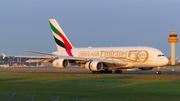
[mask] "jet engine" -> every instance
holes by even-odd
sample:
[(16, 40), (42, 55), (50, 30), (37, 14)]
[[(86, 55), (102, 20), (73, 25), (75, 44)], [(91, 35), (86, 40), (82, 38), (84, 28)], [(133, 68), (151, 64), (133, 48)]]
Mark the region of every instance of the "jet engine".
[(54, 60), (52, 64), (53, 64), (53, 67), (60, 68), (64, 68), (68, 66), (69, 65), (69, 61), (65, 59), (57, 59), (55, 60)]
[(151, 70), (155, 67), (144, 68), (142, 67), (137, 69), (144, 70)]
[(96, 61), (91, 61), (93, 62), (88, 62), (85, 64), (85, 68), (88, 70), (95, 71), (99, 71), (103, 69), (103, 63)]

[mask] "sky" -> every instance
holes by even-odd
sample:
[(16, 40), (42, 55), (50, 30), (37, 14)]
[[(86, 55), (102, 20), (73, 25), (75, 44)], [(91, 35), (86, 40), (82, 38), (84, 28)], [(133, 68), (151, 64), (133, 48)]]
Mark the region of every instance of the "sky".
[[(0, 4), (0, 46), (1, 46), (0, 51), (8, 55), (20, 55), (20, 51), (22, 55), (31, 55), (27, 52), (24, 52), (24, 50), (32, 50), (46, 52), (50, 53), (57, 50), (55, 43), (48, 20), (49, 19), (56, 19), (59, 24), (74, 47), (80, 47), (78, 48), (87, 47), (110, 47), (139, 46), (144, 46), (153, 47), (158, 49), (164, 53), (167, 57), (171, 57), (171, 45), (168, 41), (169, 34), (175, 30), (179, 38), (180, 26), (180, 5), (180, 0), (2, 0)], [(180, 43), (176, 43), (176, 55), (180, 55)]]

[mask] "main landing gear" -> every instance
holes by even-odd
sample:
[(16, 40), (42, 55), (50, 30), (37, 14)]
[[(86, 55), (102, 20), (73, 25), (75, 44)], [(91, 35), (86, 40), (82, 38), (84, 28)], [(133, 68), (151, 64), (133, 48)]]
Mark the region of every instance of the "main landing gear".
[(123, 70), (118, 70), (120, 69), (116, 70), (115, 69), (114, 73), (120, 73), (121, 75), (122, 71)]
[[(110, 73), (111, 75), (112, 71), (113, 70), (111, 70), (105, 69), (107, 70), (96, 71), (92, 71), (93, 74), (97, 74)], [(123, 70), (118, 70), (120, 69), (116, 70), (115, 69), (114, 73), (120, 73), (121, 75), (122, 71)]]
[(161, 72), (160, 69), (159, 71), (160, 67), (157, 67), (157, 71), (156, 74), (161, 74)]
[(112, 73), (112, 70), (107, 70), (109, 69), (105, 70), (97, 71), (92, 71), (93, 74), (97, 74), (108, 73)]

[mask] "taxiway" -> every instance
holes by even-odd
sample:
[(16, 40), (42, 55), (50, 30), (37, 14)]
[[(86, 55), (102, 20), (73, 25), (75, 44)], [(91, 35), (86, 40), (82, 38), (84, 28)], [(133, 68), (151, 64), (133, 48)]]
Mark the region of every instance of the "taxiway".
[(168, 66), (168, 67), (161, 68), (162, 74), (156, 74), (155, 71), (156, 73), (156, 68), (155, 68), (151, 71), (145, 71), (134, 69), (132, 69), (132, 71), (123, 70), (123, 73), (121, 74), (110, 73), (96, 74), (92, 74), (92, 72), (90, 71), (86, 71), (85, 68), (68, 68), (60, 69), (52, 67), (44, 67), (46, 68), (38, 67), (17, 67), (9, 68), (3, 69), (5, 68), (0, 68), (0, 73), (14, 73), (19, 74), (17, 73), (22, 74), (68, 74), (66, 75), (71, 74), (76, 74), (93, 75), (114, 75), (131, 76), (139, 76), (148, 75), (155, 76), (153, 75), (164, 76), (162, 75), (168, 76), (166, 75), (173, 76), (180, 76), (180, 68), (178, 67), (172, 67)]

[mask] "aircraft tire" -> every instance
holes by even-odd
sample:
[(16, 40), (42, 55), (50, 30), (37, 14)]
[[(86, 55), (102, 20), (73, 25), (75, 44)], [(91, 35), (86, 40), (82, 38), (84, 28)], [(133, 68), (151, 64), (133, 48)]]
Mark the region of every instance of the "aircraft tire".
[(161, 74), (161, 71), (157, 71), (156, 74)]
[(121, 75), (122, 71), (122, 70), (120, 70), (119, 72)]
[(108, 71), (107, 69), (103, 72), (108, 73), (109, 73), (109, 69)]
[(119, 70), (115, 70), (114, 73), (119, 73)]
[(120, 71), (118, 70), (115, 72), (120, 73)]
[(112, 70), (108, 71), (111, 73), (112, 73)]
[(115, 70), (114, 73), (120, 73), (121, 75), (122, 71), (123, 70)]

